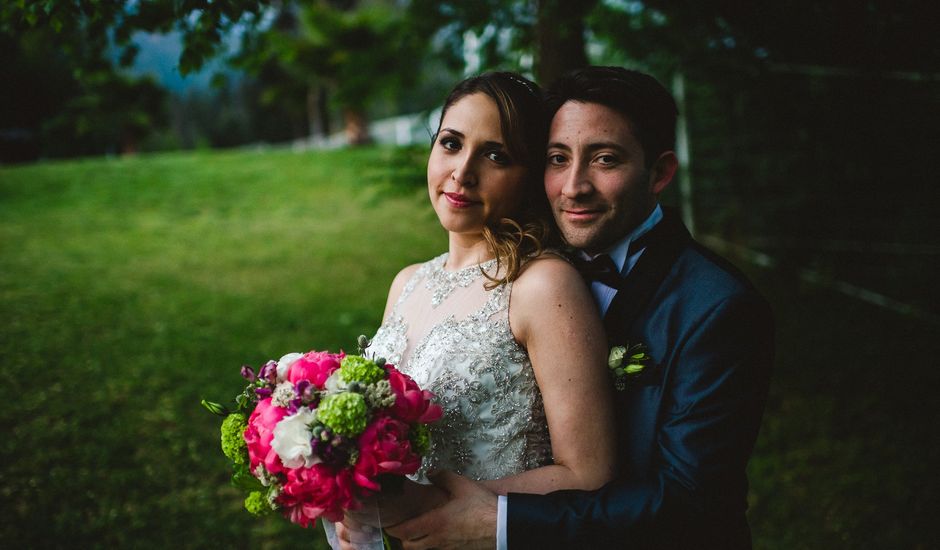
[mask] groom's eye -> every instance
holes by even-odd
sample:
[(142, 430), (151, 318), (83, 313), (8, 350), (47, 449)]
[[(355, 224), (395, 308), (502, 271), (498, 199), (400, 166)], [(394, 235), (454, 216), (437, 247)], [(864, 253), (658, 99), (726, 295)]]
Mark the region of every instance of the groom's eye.
[(607, 166), (613, 165), (617, 163), (619, 159), (615, 156), (610, 154), (601, 154), (596, 159), (599, 164)]
[(552, 165), (559, 165), (564, 163), (566, 159), (563, 155), (555, 153), (557, 154), (550, 154), (547, 159), (548, 163)]
[(500, 165), (508, 165), (512, 163), (512, 159), (505, 152), (498, 150), (493, 150), (488, 152), (485, 156), (490, 160)]

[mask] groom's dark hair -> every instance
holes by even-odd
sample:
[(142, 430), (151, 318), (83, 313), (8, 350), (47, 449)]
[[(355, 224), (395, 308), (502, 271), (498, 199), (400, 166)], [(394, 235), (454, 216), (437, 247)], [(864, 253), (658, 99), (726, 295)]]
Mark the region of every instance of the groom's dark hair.
[(551, 84), (545, 92), (547, 114), (549, 122), (563, 104), (569, 101), (600, 104), (620, 113), (628, 122), (634, 135), (643, 147), (647, 169), (663, 152), (675, 150), (675, 128), (678, 111), (673, 97), (666, 88), (650, 75), (621, 67), (601, 66), (591, 66), (567, 73)]

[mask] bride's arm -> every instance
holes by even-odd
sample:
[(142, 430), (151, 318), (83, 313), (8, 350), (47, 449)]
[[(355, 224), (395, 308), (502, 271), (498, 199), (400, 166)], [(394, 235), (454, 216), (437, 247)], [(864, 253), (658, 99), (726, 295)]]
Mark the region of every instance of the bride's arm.
[(570, 264), (556, 257), (545, 257), (532, 262), (513, 285), (510, 307), (510, 325), (517, 339), (528, 351), (542, 396), (550, 434), (554, 464), (485, 483), (490, 489), (501, 494), (511, 492), (544, 493), (561, 489), (597, 489), (614, 476), (616, 438), (613, 420), (611, 381), (607, 372), (606, 338), (592, 295), (578, 273)]

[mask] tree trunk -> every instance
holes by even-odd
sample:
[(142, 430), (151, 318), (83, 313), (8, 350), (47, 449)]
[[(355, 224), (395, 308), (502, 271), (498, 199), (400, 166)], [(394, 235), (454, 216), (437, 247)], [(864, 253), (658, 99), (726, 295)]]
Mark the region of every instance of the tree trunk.
[(354, 146), (367, 144), (371, 142), (371, 138), (369, 134), (368, 123), (366, 116), (360, 109), (346, 107), (344, 110), (345, 132), (348, 144)]
[(694, 236), (696, 232), (693, 202), (693, 190), (691, 176), (691, 156), (687, 123), (688, 118), (684, 74), (680, 68), (674, 73), (672, 82), (673, 93), (679, 112), (677, 120), (676, 135), (676, 153), (679, 165), (678, 172), (678, 179), (681, 210), (683, 221), (690, 233)]
[(312, 138), (326, 138), (330, 135), (331, 128), (327, 106), (327, 91), (325, 87), (317, 85), (310, 85), (307, 90), (306, 101), (306, 107), (308, 127), (308, 136)]
[(574, 1), (556, 0), (538, 0), (536, 31), (537, 48), (536, 57), (536, 78), (540, 84), (547, 85), (566, 72), (586, 66), (588, 62), (586, 52), (584, 18), (596, 4), (597, 0)]
[(121, 156), (135, 156), (139, 151), (139, 147), (140, 139), (138, 133), (132, 129), (125, 129), (121, 132), (120, 145), (120, 152)]

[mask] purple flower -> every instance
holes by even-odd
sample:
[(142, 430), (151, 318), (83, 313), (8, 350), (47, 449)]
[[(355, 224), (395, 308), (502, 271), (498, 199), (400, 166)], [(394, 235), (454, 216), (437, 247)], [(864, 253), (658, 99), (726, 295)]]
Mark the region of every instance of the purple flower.
[(266, 380), (272, 384), (276, 383), (277, 379), (277, 362), (272, 360), (266, 363), (261, 369), (259, 374), (259, 378)]
[(256, 394), (259, 399), (264, 399), (271, 396), (272, 390), (269, 388), (261, 387), (263, 388), (256, 388), (255, 391)]
[(241, 376), (250, 382), (254, 382), (256, 377), (254, 372), (252, 368), (246, 364), (241, 367)]

